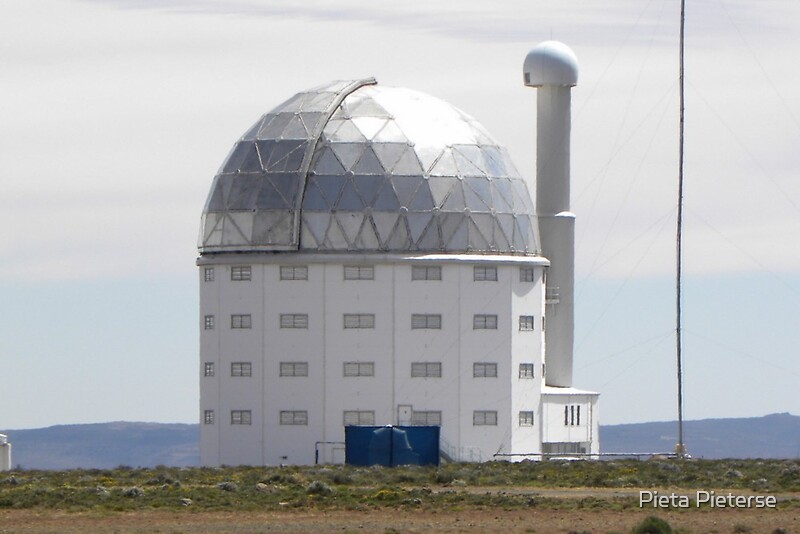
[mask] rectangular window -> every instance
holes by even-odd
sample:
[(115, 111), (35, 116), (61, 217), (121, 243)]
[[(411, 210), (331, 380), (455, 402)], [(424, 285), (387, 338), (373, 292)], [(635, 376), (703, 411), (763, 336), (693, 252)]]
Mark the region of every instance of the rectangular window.
[(412, 411), (411, 421), (411, 425), (416, 426), (441, 426), (442, 422), (442, 411)]
[(213, 330), (214, 328), (214, 319), (215, 319), (214, 315), (207, 315), (205, 316), (204, 317), (204, 329), (207, 330)]
[(251, 410), (231, 410), (231, 425), (251, 425), (252, 423)]
[(441, 314), (412, 314), (411, 323), (411, 329), (441, 329)]
[(204, 270), (204, 281), (206, 282), (210, 282), (214, 281), (214, 268), (212, 267), (205, 267)]
[(280, 362), (280, 377), (308, 377), (308, 362)]
[(530, 379), (534, 378), (534, 363), (519, 363), (519, 379)]
[(307, 266), (280, 266), (280, 280), (308, 280), (308, 270)]
[(519, 331), (534, 331), (534, 316), (519, 316)]
[(440, 378), (442, 375), (442, 362), (413, 362), (411, 365), (411, 377), (433, 377)]
[(214, 423), (215, 418), (215, 414), (214, 410), (205, 410), (203, 420), (205, 425), (213, 425)]
[(473, 364), (473, 377), (480, 378), (497, 378), (497, 364), (495, 363), (478, 362)]
[(280, 411), (280, 425), (300, 425), (304, 426), (308, 424), (308, 415), (307, 411)]
[(497, 315), (474, 315), (473, 322), (473, 329), (497, 329)]
[(473, 426), (497, 426), (497, 411), (473, 411)]
[(231, 329), (251, 329), (252, 325), (251, 314), (232, 314), (231, 317)]
[(375, 411), (343, 411), (343, 418), (344, 426), (373, 426), (375, 423)]
[(497, 266), (474, 266), (474, 281), (497, 281)]
[(249, 362), (231, 362), (231, 377), (252, 377), (252, 364)]
[(580, 426), (580, 405), (566, 405), (564, 413), (564, 422), (565, 426)]
[(531, 266), (520, 267), (520, 282), (535, 282), (535, 268)]
[(215, 364), (212, 362), (205, 362), (204, 365), (204, 376), (207, 377), (211, 377), (215, 376)]
[(441, 266), (412, 266), (412, 281), (421, 280), (442, 280)]
[(231, 281), (250, 281), (252, 272), (251, 270), (251, 266), (232, 266), (231, 269)]
[(534, 411), (519, 411), (519, 426), (523, 427), (524, 426), (533, 426), (534, 422)]
[(375, 314), (344, 314), (344, 329), (353, 329), (366, 328), (371, 329), (375, 327)]
[(280, 328), (287, 328), (308, 329), (308, 314), (280, 314)]
[(374, 376), (374, 368), (375, 366), (374, 362), (344, 362), (343, 367), (343, 376), (348, 377), (370, 377)]
[(374, 280), (374, 267), (370, 265), (357, 265), (355, 266), (344, 266), (344, 280)]

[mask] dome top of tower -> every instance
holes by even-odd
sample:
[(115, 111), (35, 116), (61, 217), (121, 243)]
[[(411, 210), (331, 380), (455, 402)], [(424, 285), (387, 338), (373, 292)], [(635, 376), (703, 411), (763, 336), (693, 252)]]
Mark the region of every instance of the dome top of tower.
[(538, 87), (550, 85), (561, 86), (576, 86), (578, 79), (578, 61), (573, 51), (566, 45), (557, 41), (545, 41), (534, 47), (528, 54), (525, 59), (523, 68), (524, 82), (526, 86)]

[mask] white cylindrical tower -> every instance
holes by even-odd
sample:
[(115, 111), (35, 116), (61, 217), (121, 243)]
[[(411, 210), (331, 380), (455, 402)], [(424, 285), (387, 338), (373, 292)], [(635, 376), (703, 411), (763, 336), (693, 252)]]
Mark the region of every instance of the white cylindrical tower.
[(546, 41), (533, 48), (526, 56), (523, 69), (525, 86), (537, 88), (537, 151), (536, 204), (541, 240), (542, 253), (551, 263), (547, 276), (547, 313), (545, 334), (546, 386), (572, 387), (574, 328), (574, 239), (575, 217), (570, 211), (570, 164), (571, 90), (578, 80), (578, 65), (576, 57), (569, 47), (557, 41)]
[(9, 443), (6, 435), (0, 434), (0, 471), (7, 471), (11, 469), (11, 444)]

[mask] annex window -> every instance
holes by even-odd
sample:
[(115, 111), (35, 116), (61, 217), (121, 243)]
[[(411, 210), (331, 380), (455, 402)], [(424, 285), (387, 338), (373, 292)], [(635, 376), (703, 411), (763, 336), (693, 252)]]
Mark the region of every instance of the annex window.
[(308, 270), (307, 266), (280, 266), (280, 280), (308, 280)]
[(251, 266), (232, 266), (231, 269), (231, 281), (250, 281), (252, 274)]
[(519, 331), (534, 331), (535, 320), (534, 316), (526, 316), (522, 315), (524, 316), (519, 316)]
[(304, 426), (308, 424), (308, 411), (303, 411), (296, 410), (294, 411), (280, 411), (280, 425), (302, 425)]
[(497, 426), (497, 411), (473, 411), (473, 426)]
[(348, 377), (373, 377), (375, 372), (374, 370), (375, 366), (374, 362), (344, 362), (343, 367), (343, 376)]
[(373, 426), (375, 423), (375, 411), (343, 411), (343, 420), (344, 426)]
[(497, 363), (477, 362), (473, 364), (473, 377), (480, 378), (497, 378)]
[(279, 373), (281, 377), (308, 377), (308, 362), (280, 362)]
[(250, 314), (232, 314), (231, 317), (231, 329), (252, 329), (252, 320)]
[(535, 268), (531, 266), (524, 266), (520, 268), (520, 282), (535, 282)]
[(442, 375), (442, 362), (413, 362), (411, 365), (411, 377), (433, 377), (440, 378)]
[(231, 362), (231, 377), (252, 377), (252, 366), (251, 362)]
[(441, 314), (412, 314), (411, 321), (411, 329), (441, 329)]
[(519, 426), (523, 427), (526, 426), (533, 426), (534, 422), (534, 411), (519, 411)]
[(580, 405), (566, 405), (564, 412), (564, 422), (565, 426), (580, 426)]
[(442, 280), (442, 275), (441, 266), (412, 266), (412, 281), (417, 280)]
[(209, 425), (213, 425), (215, 421), (215, 414), (214, 410), (205, 410), (203, 420), (204, 424)]
[(474, 281), (497, 281), (497, 266), (474, 266)]
[(252, 416), (250, 410), (231, 410), (231, 425), (252, 425)]
[(375, 314), (344, 314), (344, 329), (357, 329), (364, 328), (371, 329), (375, 327)]
[(210, 282), (214, 281), (214, 267), (205, 267), (204, 270), (204, 281), (206, 282)]
[(519, 363), (519, 379), (530, 379), (534, 378), (534, 363)]
[(370, 265), (356, 265), (354, 266), (344, 266), (344, 280), (374, 280), (374, 266)]
[(412, 411), (411, 421), (411, 425), (416, 426), (441, 426), (442, 422), (442, 411)]
[(214, 328), (215, 316), (213, 315), (208, 315), (204, 316), (204, 329), (207, 330), (213, 330)]
[(473, 316), (473, 329), (497, 329), (497, 315), (485, 315), (479, 314)]
[(215, 366), (214, 362), (205, 362), (204, 364), (203, 375), (206, 377), (211, 377), (215, 376)]
[(308, 314), (280, 314), (280, 328), (289, 328), (308, 329)]

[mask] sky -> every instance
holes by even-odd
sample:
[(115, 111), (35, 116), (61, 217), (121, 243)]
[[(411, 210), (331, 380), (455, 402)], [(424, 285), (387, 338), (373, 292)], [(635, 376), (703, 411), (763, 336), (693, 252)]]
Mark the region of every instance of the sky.
[[(332, 80), (375, 76), (381, 84), (414, 88), (444, 99), (478, 119), (509, 150), (521, 173), (533, 183), (535, 166), (535, 91), (522, 85), (522, 61), (538, 42), (556, 38), (572, 47), (581, 65), (579, 84), (573, 89), (572, 208), (577, 215), (575, 386), (600, 392), (602, 425), (675, 419), (675, 234), (678, 156), (678, 0), (551, 0), (374, 2), (370, 1), (163, 0), (3, 0), (0, 21), (0, 355), (0, 429), (112, 421), (196, 422), (198, 418), (198, 306), (196, 260), (199, 217), (214, 175), (233, 144), (259, 116), (297, 92)], [(747, 417), (779, 412), (799, 414), (800, 278), (800, 151), (800, 65), (793, 56), (800, 51), (800, 4), (789, 0), (697, 0), (687, 5), (683, 346), (685, 418)]]

